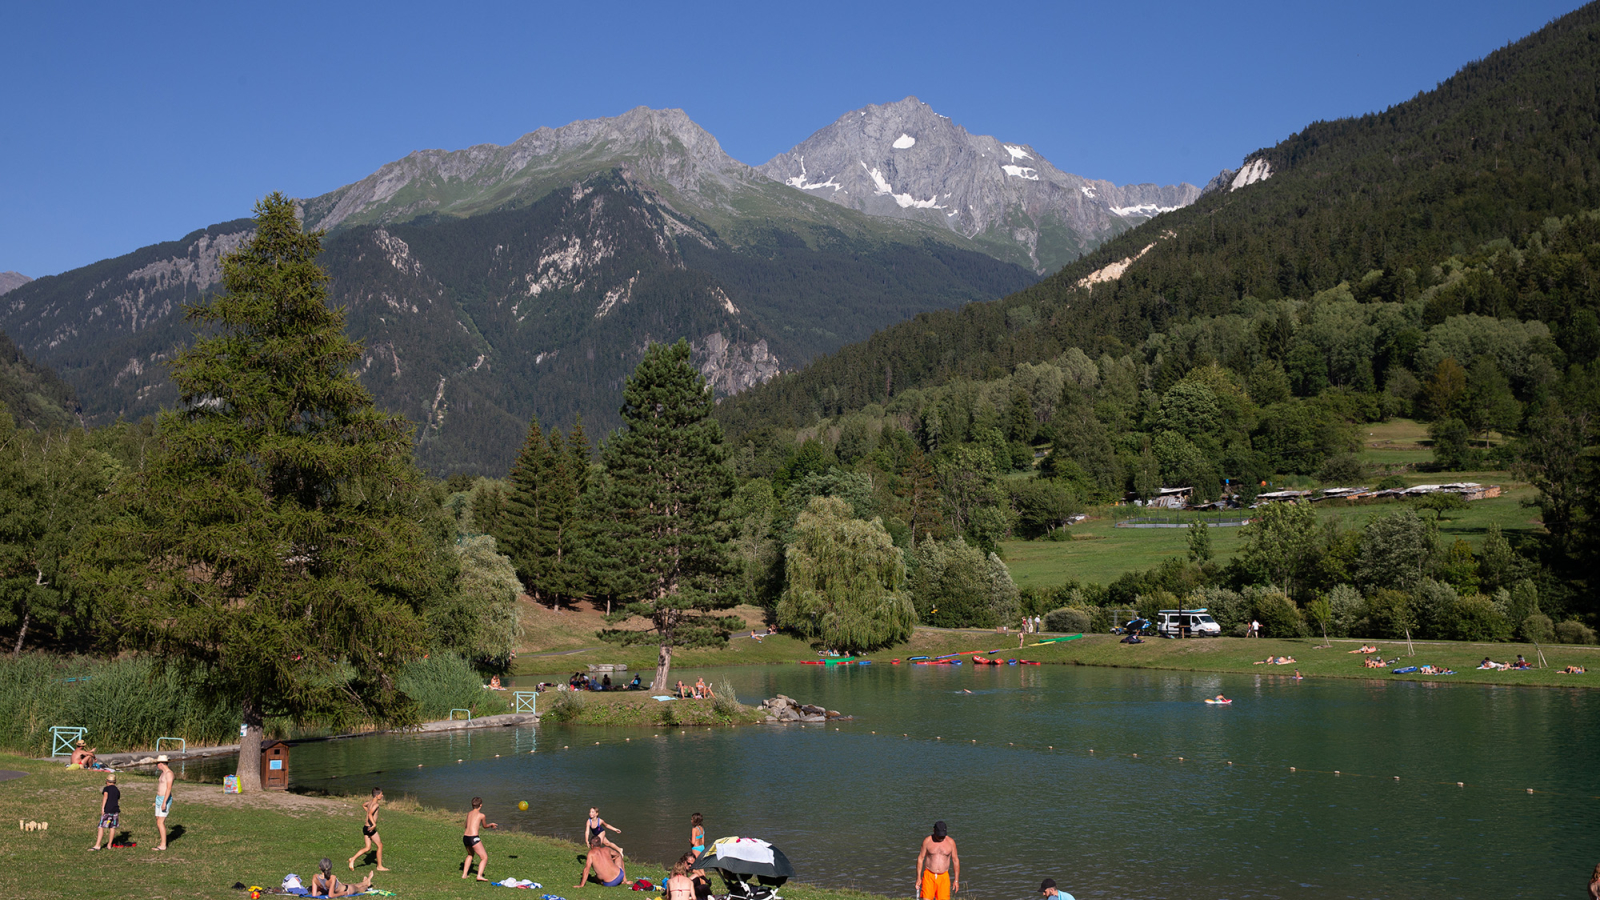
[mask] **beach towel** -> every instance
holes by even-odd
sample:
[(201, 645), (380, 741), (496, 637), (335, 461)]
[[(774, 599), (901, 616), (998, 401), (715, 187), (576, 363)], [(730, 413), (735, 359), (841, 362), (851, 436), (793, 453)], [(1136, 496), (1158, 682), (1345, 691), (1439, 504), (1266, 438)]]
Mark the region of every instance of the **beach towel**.
[(675, 699), (669, 695), (661, 695), (659, 696), (652, 696), (652, 699), (663, 702), (668, 701)]
[(527, 889), (537, 889), (542, 888), (542, 884), (529, 880), (522, 880), (515, 878), (507, 878), (499, 882), (495, 882), (496, 885), (505, 887)]

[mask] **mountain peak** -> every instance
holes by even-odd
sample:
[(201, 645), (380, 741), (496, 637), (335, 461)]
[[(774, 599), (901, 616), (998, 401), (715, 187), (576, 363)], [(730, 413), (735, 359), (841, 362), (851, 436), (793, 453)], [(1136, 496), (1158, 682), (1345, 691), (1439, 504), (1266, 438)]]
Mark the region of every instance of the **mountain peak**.
[(307, 226), (329, 229), (342, 225), (404, 221), (426, 214), (470, 215), (511, 204), (531, 202), (557, 186), (584, 178), (601, 169), (624, 166), (657, 185), (692, 192), (740, 180), (760, 180), (754, 171), (725, 154), (717, 140), (680, 109), (656, 109), (640, 106), (614, 117), (579, 120), (557, 128), (541, 127), (506, 145), (482, 144), (455, 151), (419, 150), (386, 165), (365, 179), (305, 202)]
[(785, 154), (778, 155), (758, 169), (768, 177), (833, 202), (873, 215), (914, 219), (950, 229), (996, 248), (996, 254), (1022, 262), (1039, 272), (1051, 271), (1077, 258), (1101, 241), (1160, 213), (1190, 204), (1200, 193), (1193, 185), (1116, 185), (1059, 171), (1027, 142), (1004, 142), (992, 136), (975, 135), (912, 95), (897, 102), (870, 105), (847, 113)]
[(14, 271), (0, 272), (0, 296), (15, 288), (28, 283), (34, 279)]

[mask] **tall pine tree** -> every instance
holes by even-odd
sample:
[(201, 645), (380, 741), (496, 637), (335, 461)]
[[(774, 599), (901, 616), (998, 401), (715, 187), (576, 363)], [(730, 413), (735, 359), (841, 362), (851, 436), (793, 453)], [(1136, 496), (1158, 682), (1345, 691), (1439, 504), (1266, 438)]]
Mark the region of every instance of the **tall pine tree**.
[(734, 532), (725, 511), (733, 489), (733, 477), (725, 465), (721, 426), (711, 418), (714, 399), (704, 379), (694, 367), (686, 340), (672, 345), (651, 345), (624, 388), (623, 427), (603, 447), (604, 478), (593, 487), (594, 537), (586, 546), (599, 591), (626, 604), (610, 618), (613, 626), (635, 616), (650, 620), (649, 630), (606, 629), (600, 636), (622, 644), (657, 644), (659, 657), (651, 691), (665, 692), (674, 648), (721, 645), (742, 620), (722, 613), (739, 603), (739, 570), (728, 550)]
[(149, 650), (174, 670), (237, 704), (245, 730), (238, 772), (241, 790), (259, 790), (258, 750), (265, 716), (315, 717), (330, 722), (415, 720), (415, 704), (394, 686), (398, 668), (423, 651), (427, 634), (422, 612), (449, 583), (449, 554), (412, 461), (412, 426), (401, 417), (380, 412), (351, 369), (362, 351), (343, 334), (344, 313), (327, 305), (327, 276), (317, 264), (322, 234), (303, 232), (292, 200), (276, 192), (257, 204), (254, 238), (222, 261), (224, 293), (186, 310), (203, 335), (171, 363), (182, 405), (160, 415), (158, 450), (146, 470), (117, 484), (113, 497), (119, 516), (79, 549), (79, 571), (114, 610), (115, 623), (128, 647)]
[(587, 446), (580, 423), (569, 440), (553, 427), (546, 435), (536, 416), (531, 420), (526, 440), (509, 475), (511, 490), (495, 536), (501, 547), (512, 560), (525, 587), (534, 598), (554, 606), (561, 601), (585, 596), (585, 579), (573, 556), (584, 532), (579, 501), (587, 476)]

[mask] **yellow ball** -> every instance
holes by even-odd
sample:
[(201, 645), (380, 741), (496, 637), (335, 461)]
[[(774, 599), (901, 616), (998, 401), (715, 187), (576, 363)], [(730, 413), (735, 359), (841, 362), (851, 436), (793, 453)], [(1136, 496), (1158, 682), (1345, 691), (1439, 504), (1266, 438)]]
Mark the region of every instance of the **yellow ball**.
[(529, 807), (528, 802), (524, 800), (518, 802), (517, 806), (519, 810), (526, 811)]

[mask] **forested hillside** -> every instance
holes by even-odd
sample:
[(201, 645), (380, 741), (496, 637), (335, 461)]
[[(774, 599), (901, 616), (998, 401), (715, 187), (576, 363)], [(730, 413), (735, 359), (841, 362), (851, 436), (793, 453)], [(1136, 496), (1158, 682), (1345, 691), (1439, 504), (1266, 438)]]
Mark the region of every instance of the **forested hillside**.
[[(1446, 278), (1446, 262), (1498, 239), (1524, 243), (1548, 219), (1600, 208), (1600, 7), (1591, 4), (1467, 67), (1438, 87), (1381, 113), (1315, 124), (1249, 159), (1265, 161), (1272, 173), (1266, 181), (1210, 193), (1190, 207), (1166, 214), (1106, 244), (1040, 284), (1000, 301), (920, 316), (725, 405), (723, 419), (738, 430), (762, 423), (796, 424), (887, 399), (897, 389), (1006, 372), (1018, 363), (1048, 360), (1076, 345), (1092, 355), (1136, 346), (1148, 336), (1194, 317), (1235, 312), (1257, 300), (1304, 299), (1345, 282), (1360, 300), (1413, 301)], [(1594, 307), (1594, 260), (1580, 255), (1550, 259), (1542, 268), (1493, 273), (1503, 291), (1480, 279), (1450, 292), (1429, 313), (1437, 319), (1453, 311), (1542, 320), (1564, 345), (1591, 326), (1582, 313)], [(1121, 278), (1085, 286), (1086, 276), (1124, 260), (1133, 260)]]
[(25, 357), (8, 336), (0, 331), (0, 403), (20, 424), (34, 428), (64, 427), (74, 423), (77, 404), (73, 389), (47, 367), (37, 364)]

